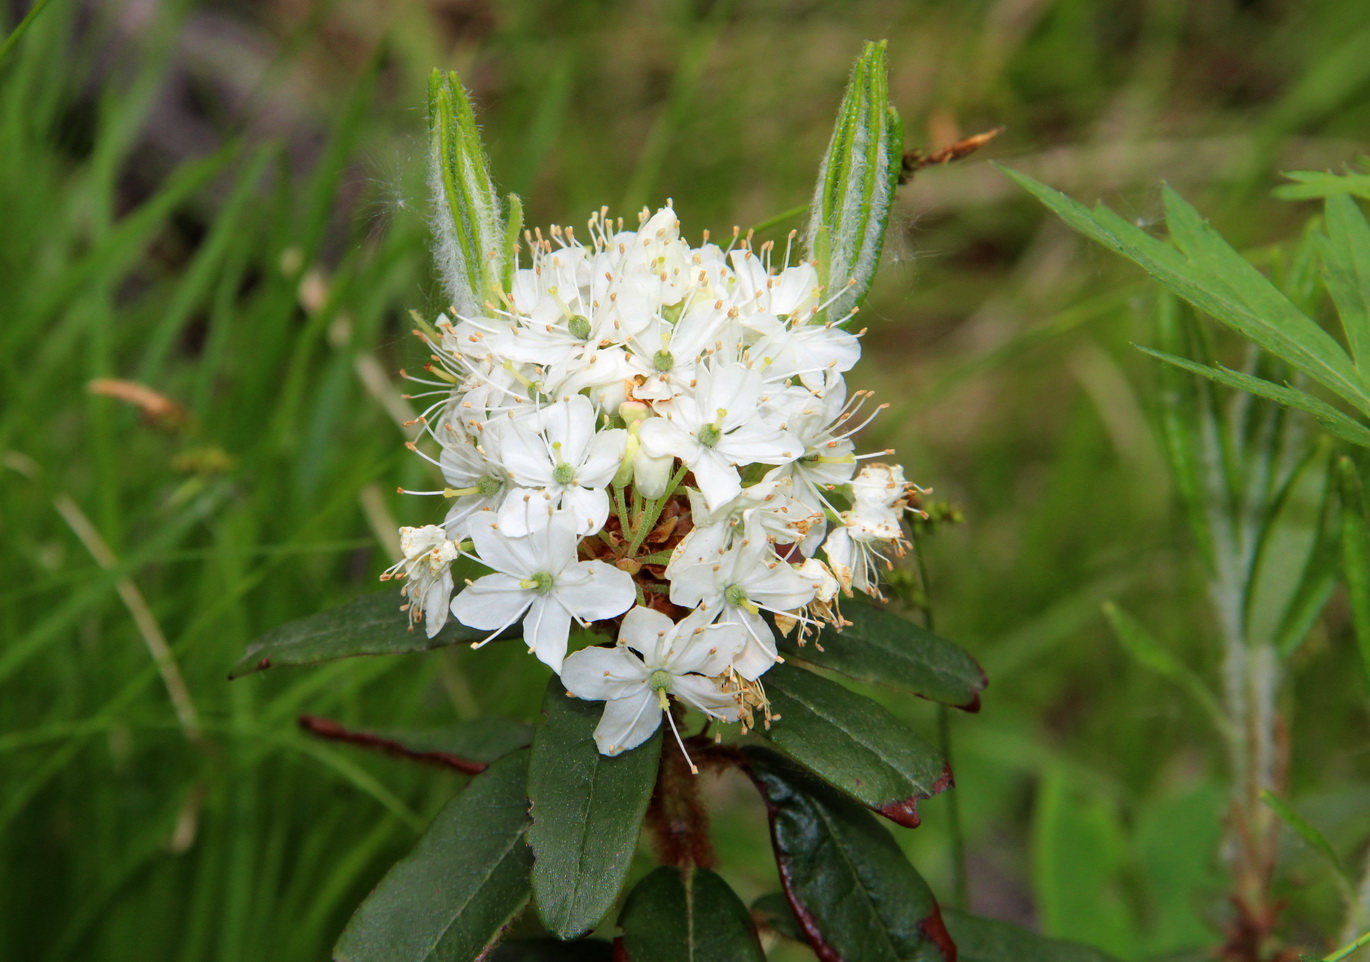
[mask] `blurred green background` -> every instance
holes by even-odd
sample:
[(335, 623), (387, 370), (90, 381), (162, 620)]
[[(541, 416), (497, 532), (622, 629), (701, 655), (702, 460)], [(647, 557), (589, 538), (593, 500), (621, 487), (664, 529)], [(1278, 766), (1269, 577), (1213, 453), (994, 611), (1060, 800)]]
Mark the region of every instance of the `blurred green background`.
[[(908, 146), (934, 147), (1003, 124), (986, 155), (1161, 230), (1158, 183), (1174, 183), (1238, 246), (1256, 252), (1289, 239), (1314, 207), (1270, 200), (1280, 169), (1337, 167), (1365, 149), (1370, 107), (1370, 20), (1363, 0), (845, 2), (623, 2), (50, 0), (0, 52), (0, 879), (0, 959), (323, 960), (350, 911), (462, 780), (309, 738), (294, 726), (300, 712), (363, 727), (425, 727), (490, 713), (532, 717), (543, 689), (543, 666), (505, 646), (269, 672), (228, 684), (225, 672), (256, 634), (370, 590), (391, 559), (396, 524), (435, 521), (439, 507), (392, 492), (433, 486), (424, 464), (404, 450), (401, 368), (424, 362), (407, 314), (441, 309), (424, 226), (424, 83), (432, 66), (457, 68), (474, 95), (500, 187), (524, 197), (526, 224), (580, 223), (602, 203), (623, 214), (672, 198), (690, 236), (759, 223), (806, 201), (850, 64), (864, 39), (889, 38), (892, 96), (906, 121)], [(1150, 341), (1149, 289), (1140, 273), (1080, 241), (977, 157), (919, 173), (897, 198), (883, 271), (864, 312), (866, 357), (851, 379), (893, 405), (867, 432), (866, 448), (894, 445), (912, 477), (966, 516), (924, 542), (938, 631), (974, 652), (992, 679), (980, 714), (952, 719), (957, 796), (967, 837), (971, 908), (1138, 959), (1214, 947), (1229, 915), (1219, 854), (1223, 797), (1220, 746), (1173, 686), (1136, 668), (1106, 629), (1099, 604), (1117, 598), (1205, 676), (1216, 679), (1217, 645), (1149, 417), (1155, 370), (1129, 343)], [(1344, 603), (1339, 595), (1300, 652), (1280, 701), (1291, 748), (1291, 796), (1352, 861), (1370, 828), (1370, 758)], [(724, 873), (747, 899), (777, 888), (758, 799), (739, 779), (711, 784)], [(1287, 939), (1323, 950), (1341, 922), (1325, 869), (1291, 837), (1280, 873)], [(924, 803), (925, 825), (898, 838), (943, 899), (953, 903), (949, 794)], [(934, 708), (881, 697), (933, 737)], [(29, 8), (7, 3), (8, 32)]]

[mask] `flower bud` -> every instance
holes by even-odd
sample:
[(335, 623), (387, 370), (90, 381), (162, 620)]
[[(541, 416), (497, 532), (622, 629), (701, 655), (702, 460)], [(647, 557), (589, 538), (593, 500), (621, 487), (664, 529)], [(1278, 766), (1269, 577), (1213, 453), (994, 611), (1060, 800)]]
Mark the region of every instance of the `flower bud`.
[(634, 483), (638, 492), (645, 498), (658, 498), (664, 495), (668, 486), (675, 459), (670, 455), (655, 457), (647, 454), (639, 445), (632, 458)]

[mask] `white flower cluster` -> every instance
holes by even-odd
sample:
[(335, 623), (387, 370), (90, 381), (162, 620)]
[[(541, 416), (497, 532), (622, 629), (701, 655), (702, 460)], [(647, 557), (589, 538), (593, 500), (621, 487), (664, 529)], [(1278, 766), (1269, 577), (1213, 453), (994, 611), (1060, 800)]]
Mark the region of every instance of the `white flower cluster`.
[[(451, 504), (443, 525), (400, 529), (405, 558), (382, 577), (405, 577), (410, 616), (434, 636), (450, 615), (493, 638), (520, 622), (529, 650), (558, 673), (571, 694), (608, 703), (595, 737), (605, 755), (636, 747), (656, 730), (672, 696), (718, 719), (747, 722), (766, 702), (758, 680), (780, 657), (765, 611), (785, 631), (826, 621), (840, 627), (838, 591), (878, 594), (879, 570), (905, 548), (900, 518), (919, 492), (896, 465), (859, 463), (852, 439), (866, 392), (849, 397), (842, 377), (860, 357), (859, 339), (836, 324), (816, 322), (824, 294), (811, 264), (771, 268), (771, 246), (692, 247), (680, 237), (676, 215), (668, 205), (628, 232), (600, 212), (589, 221), (590, 244), (582, 244), (568, 228), (527, 236), (533, 262), (482, 316), (439, 318), (437, 333), (421, 334), (434, 350), (432, 406), (418, 422), (440, 448), (439, 466)], [(587, 624), (622, 616), (617, 647), (589, 647), (566, 656), (571, 620)], [(452, 564), (461, 554), (476, 558), (494, 572), (468, 583), (453, 597)]]

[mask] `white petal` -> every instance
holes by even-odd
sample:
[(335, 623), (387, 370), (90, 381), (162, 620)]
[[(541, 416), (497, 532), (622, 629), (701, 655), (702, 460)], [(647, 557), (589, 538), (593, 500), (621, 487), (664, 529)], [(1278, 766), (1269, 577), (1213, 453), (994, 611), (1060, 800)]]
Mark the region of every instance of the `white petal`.
[(613, 477), (624, 455), (628, 437), (627, 431), (622, 429), (612, 429), (599, 432), (590, 444), (576, 476), (581, 485), (591, 488), (605, 487)]
[(563, 685), (577, 697), (588, 700), (607, 700), (625, 697), (644, 687), (651, 671), (625, 647), (589, 647), (573, 653), (565, 658), (560, 674)]
[(610, 504), (608, 493), (601, 489), (590, 489), (579, 487), (571, 487), (563, 490), (560, 507), (576, 524), (577, 535), (591, 535), (603, 528), (609, 512)]
[(495, 630), (516, 622), (532, 601), (533, 593), (520, 587), (517, 578), (501, 573), (495, 573), (481, 578), (465, 588), (453, 598), (450, 607), (451, 614), (468, 627), (484, 630)]
[(696, 675), (685, 675), (673, 679), (670, 693), (684, 702), (714, 717), (727, 721), (737, 721), (740, 717), (740, 707), (734, 695), (720, 691), (717, 680)]
[(700, 450), (699, 442), (688, 433), (686, 429), (672, 420), (662, 417), (653, 417), (642, 422), (638, 430), (638, 436), (643, 450), (652, 457), (680, 457), (686, 460)]
[(525, 642), (539, 660), (559, 673), (563, 666), (569, 635), (571, 615), (552, 594), (535, 596), (523, 623)]
[(636, 747), (649, 738), (659, 726), (662, 712), (658, 707), (656, 693), (648, 687), (642, 693), (606, 702), (603, 715), (595, 730), (594, 738), (602, 753), (611, 756)]
[(664, 651), (669, 645), (669, 639), (676, 627), (669, 616), (650, 608), (639, 605), (631, 609), (623, 618), (618, 637), (619, 642), (638, 652), (651, 669), (661, 668)]
[(497, 523), (504, 536), (511, 538), (522, 538), (547, 526), (554, 510), (553, 503), (542, 489), (515, 487), (507, 492), (497, 514)]
[(747, 636), (746, 647), (734, 658), (733, 667), (746, 680), (756, 680), (776, 663), (777, 657), (774, 635), (768, 624), (758, 615), (742, 609), (730, 609), (723, 615), (724, 619), (738, 623), (745, 629)]
[(637, 598), (632, 576), (604, 561), (579, 562), (556, 580), (552, 593), (569, 612), (584, 621), (591, 622), (614, 617), (628, 610)]
[(698, 456), (687, 461), (694, 474), (698, 486), (711, 510), (737, 496), (742, 490), (740, 479), (737, 469), (731, 465), (727, 459), (714, 450), (700, 448)]

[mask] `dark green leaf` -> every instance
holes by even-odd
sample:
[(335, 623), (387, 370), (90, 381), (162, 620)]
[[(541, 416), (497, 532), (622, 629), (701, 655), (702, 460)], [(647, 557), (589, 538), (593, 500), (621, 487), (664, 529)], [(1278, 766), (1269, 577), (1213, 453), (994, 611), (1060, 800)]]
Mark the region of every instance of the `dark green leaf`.
[(231, 679), (271, 667), (301, 666), (352, 656), (414, 653), (463, 642), (479, 641), (489, 633), (468, 628), (451, 618), (435, 638), (428, 638), (422, 628), (410, 629), (408, 617), (400, 608), (403, 601), (397, 589), (364, 595), (340, 607), (280, 625), (257, 639), (229, 673)]
[(544, 698), (545, 721), (534, 736), (528, 786), (534, 820), (528, 838), (537, 858), (533, 870), (533, 889), (539, 916), (548, 929), (562, 939), (574, 938), (594, 928), (611, 909), (625, 883), (660, 759), (661, 731), (638, 747), (615, 757), (601, 755), (592, 735), (603, 709), (602, 703), (569, 698), (559, 680), (553, 677)]
[(763, 677), (772, 710), (779, 716), (763, 734), (815, 773), (897, 823), (909, 827), (918, 826), (917, 802), (943, 791), (951, 785), (951, 771), (939, 753), (881, 705), (815, 673), (786, 664), (778, 664)]
[(1368, 685), (1370, 685), (1370, 515), (1367, 510), (1363, 483), (1352, 458), (1344, 456), (1338, 459), (1337, 472), (1342, 511), (1342, 555), (1355, 635), (1359, 649), (1362, 669)]
[(980, 692), (988, 684), (983, 671), (973, 657), (958, 646), (915, 623), (876, 605), (848, 602), (842, 614), (851, 623), (839, 632), (826, 629), (815, 639), (801, 647), (793, 635), (782, 638), (779, 648), (788, 659), (798, 659), (867, 682), (906, 690), (922, 697), (973, 712), (980, 708)]
[(782, 756), (751, 745), (743, 749), (749, 761), (749, 772), (766, 802), (781, 883), (807, 940), (821, 959), (854, 962), (945, 962), (955, 958), (956, 950), (942, 922), (938, 906), (926, 884), (885, 829), (860, 806), (788, 763)]
[(1242, 390), (1313, 415), (1332, 434), (1358, 446), (1370, 447), (1370, 429), (1322, 401), (1300, 390), (1222, 367), (1207, 366), (1175, 355), (1139, 346), (1140, 350), (1168, 363), (1222, 384)]
[(596, 939), (584, 939), (571, 942), (544, 939), (532, 941), (503, 942), (486, 958), (479, 962), (614, 962), (614, 951), (612, 943)]
[(1112, 962), (1111, 956), (1082, 944), (1047, 938), (1009, 923), (991, 919), (948, 908), (943, 912), (946, 926), (958, 950), (958, 962)]
[(619, 919), (629, 962), (764, 962), (764, 956), (751, 916), (746, 907), (723, 879), (709, 870), (700, 868), (682, 869), (664, 865), (645, 877), (629, 895)]
[(384, 737), (399, 742), (412, 751), (427, 753), (445, 753), (478, 762), (491, 762), (531, 743), (534, 729), (523, 721), (486, 716), (437, 729), (417, 730), (386, 730), (376, 733)]
[(529, 873), (533, 856), (523, 837), (529, 822), (524, 791), (530, 753), (521, 751), (494, 764), (441, 810), (412, 853), (394, 866), (354, 914), (333, 952), (338, 962), (465, 962), (478, 957), (497, 941), (502, 929), (527, 901), (530, 892)]
[(777, 892), (763, 895), (754, 900), (751, 907), (752, 915), (764, 926), (787, 938), (803, 942), (807, 939), (784, 893)]

